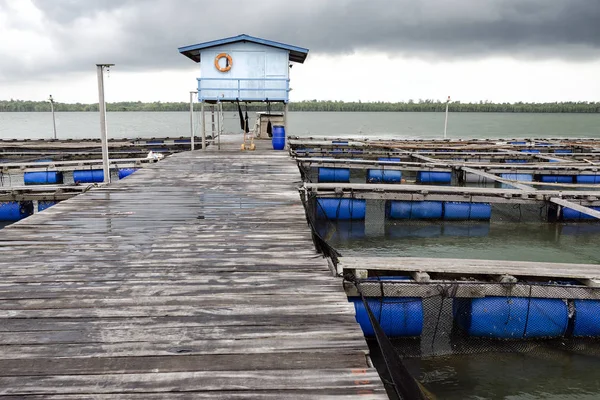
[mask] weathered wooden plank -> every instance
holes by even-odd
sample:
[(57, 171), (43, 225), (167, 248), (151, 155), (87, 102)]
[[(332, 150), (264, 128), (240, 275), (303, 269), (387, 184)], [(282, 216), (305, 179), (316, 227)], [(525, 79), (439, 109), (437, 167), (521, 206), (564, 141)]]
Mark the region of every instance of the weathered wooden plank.
[(333, 394), (338, 389), (354, 388), (358, 396), (362, 390), (376, 389), (381, 386), (376, 372), (362, 370), (334, 369), (293, 370), (292, 372), (275, 370), (251, 371), (209, 371), (133, 374), (74, 375), (70, 376), (38, 376), (0, 377), (0, 395), (19, 394), (49, 394), (66, 393), (77, 394), (100, 393), (113, 393), (116, 387), (125, 393), (148, 393), (180, 391), (189, 392), (193, 391), (210, 392), (224, 390), (251, 391), (302, 389), (319, 389), (328, 390)]
[(379, 378), (367, 361), (367, 347), (340, 281), (331, 276), (326, 260), (316, 253), (297, 190), (300, 183), (297, 165), (285, 154), (272, 152), (181, 153), (137, 172), (123, 181), (92, 190), (0, 231), (0, 396), (34, 396), (62, 398), (166, 398), (181, 392), (195, 398), (266, 398), (386, 398)]
[(340, 261), (343, 269), (350, 269), (362, 268), (372, 270), (415, 271), (434, 273), (463, 274), (478, 275), (482, 274), (493, 275), (500, 273), (517, 276), (594, 279), (600, 276), (600, 265), (594, 264), (559, 263), (517, 261), (462, 259), (401, 257), (343, 257)]
[(600, 211), (595, 210), (560, 198), (552, 197), (549, 201), (564, 207), (567, 207), (584, 214), (588, 215), (597, 219), (600, 219)]

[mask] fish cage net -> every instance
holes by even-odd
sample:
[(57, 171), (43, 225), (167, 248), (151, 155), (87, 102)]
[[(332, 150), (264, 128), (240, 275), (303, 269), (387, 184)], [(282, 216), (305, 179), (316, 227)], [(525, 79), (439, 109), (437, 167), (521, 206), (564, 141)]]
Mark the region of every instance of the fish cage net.
[[(412, 274), (406, 271), (369, 271), (369, 277), (364, 280), (346, 272), (344, 283), (349, 300), (355, 306), (356, 318), (368, 340), (374, 362), (393, 399), (428, 398), (412, 374), (404, 366), (406, 361), (445, 356), (490, 353), (544, 353), (550, 349), (600, 357), (600, 288), (587, 286), (584, 281), (518, 277), (518, 282), (500, 283), (502, 277), (483, 273), (464, 276), (432, 274), (429, 282), (417, 282)], [(390, 218), (389, 199), (364, 200), (364, 209), (336, 203), (333, 211), (313, 193), (301, 192), (317, 248), (337, 265), (340, 255), (335, 244), (346, 241), (361, 241), (368, 236), (404, 239), (408, 238), (465, 237), (469, 239), (488, 235), (492, 224), (532, 222), (549, 222), (549, 206), (544, 204), (492, 204), (489, 220), (446, 221), (442, 218), (426, 221)], [(575, 224), (575, 232), (600, 231), (598, 224)], [(566, 232), (574, 225), (545, 224)]]
[(418, 283), (407, 277), (375, 277), (364, 280), (357, 280), (351, 277), (346, 284), (356, 288), (349, 291), (350, 301), (354, 302), (357, 313), (357, 319), (367, 337), (373, 337), (372, 326), (366, 318), (360, 296), (364, 296), (378, 322), (402, 358), (423, 358), (450, 355), (495, 352), (540, 352), (552, 348), (600, 357), (600, 288), (585, 286), (576, 281), (527, 284), (521, 283), (451, 282), (453, 281)]

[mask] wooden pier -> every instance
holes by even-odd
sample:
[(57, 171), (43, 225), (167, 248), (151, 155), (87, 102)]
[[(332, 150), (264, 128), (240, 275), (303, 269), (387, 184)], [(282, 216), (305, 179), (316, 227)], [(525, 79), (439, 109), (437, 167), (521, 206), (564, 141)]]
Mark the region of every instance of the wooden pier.
[(368, 349), (340, 280), (331, 276), (326, 260), (316, 254), (297, 189), (302, 184), (296, 163), (284, 152), (265, 150), (270, 143), (258, 143), (265, 149), (252, 152), (229, 151), (180, 153), (113, 184), (88, 191), (0, 231), (0, 397), (9, 398), (181, 399), (186, 398), (227, 399), (237, 398), (286, 399), (388, 398), (378, 375), (370, 363)]

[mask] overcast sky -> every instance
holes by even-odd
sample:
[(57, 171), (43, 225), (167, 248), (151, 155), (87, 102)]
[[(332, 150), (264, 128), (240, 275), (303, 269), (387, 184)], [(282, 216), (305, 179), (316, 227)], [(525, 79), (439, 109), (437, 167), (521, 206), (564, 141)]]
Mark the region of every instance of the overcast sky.
[(423, 98), (444, 99), (448, 95), (457, 100), (528, 101), (600, 100), (600, 0), (211, 0), (0, 0), (0, 99), (46, 99), (50, 93), (60, 102), (97, 102), (95, 63), (116, 63), (107, 82), (107, 101), (187, 101), (189, 91), (195, 89), (199, 66), (177, 52), (178, 47), (244, 33), (309, 48), (307, 63), (292, 68), (292, 100), (316, 99), (378, 101), (403, 101)]

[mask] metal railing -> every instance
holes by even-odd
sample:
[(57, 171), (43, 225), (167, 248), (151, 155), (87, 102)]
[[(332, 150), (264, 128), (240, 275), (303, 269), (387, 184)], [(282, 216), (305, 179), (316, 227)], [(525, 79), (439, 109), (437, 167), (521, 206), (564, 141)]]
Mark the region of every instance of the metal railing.
[(289, 78), (198, 78), (198, 101), (234, 101), (239, 99), (241, 101), (289, 101)]

